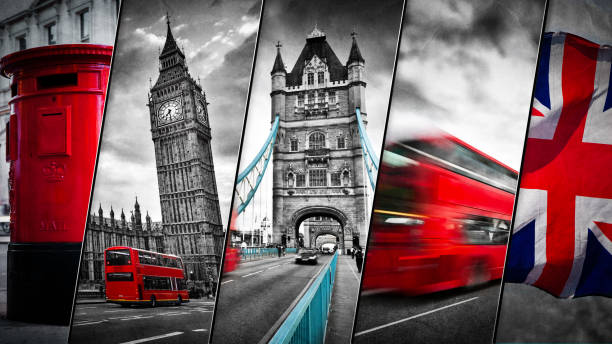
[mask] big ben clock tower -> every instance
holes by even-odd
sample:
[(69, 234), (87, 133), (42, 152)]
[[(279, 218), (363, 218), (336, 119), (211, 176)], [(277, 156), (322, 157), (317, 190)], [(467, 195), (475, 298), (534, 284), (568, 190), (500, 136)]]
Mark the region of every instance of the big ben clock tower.
[(163, 226), (163, 230), (169, 240), (166, 246), (166, 252), (179, 255), (183, 259), (186, 279), (204, 289), (213, 288), (217, 278), (219, 265), (222, 252), (223, 234), (211, 147), (211, 132), (208, 117), (206, 97), (201, 87), (189, 74), (184, 54), (179, 48), (172, 34), (168, 17), (167, 37), (159, 58), (160, 74), (150, 92), (148, 105), (149, 109), (152, 137), (154, 144)]

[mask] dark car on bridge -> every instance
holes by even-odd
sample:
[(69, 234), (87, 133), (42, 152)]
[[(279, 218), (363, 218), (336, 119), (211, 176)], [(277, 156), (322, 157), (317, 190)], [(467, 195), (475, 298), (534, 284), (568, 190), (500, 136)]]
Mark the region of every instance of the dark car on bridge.
[(301, 248), (297, 253), (295, 260), (296, 264), (305, 263), (317, 264), (317, 250), (313, 249)]

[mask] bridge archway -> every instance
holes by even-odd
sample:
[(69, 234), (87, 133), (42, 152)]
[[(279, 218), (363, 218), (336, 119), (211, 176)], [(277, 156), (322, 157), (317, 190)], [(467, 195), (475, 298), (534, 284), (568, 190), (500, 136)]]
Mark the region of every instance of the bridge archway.
[[(308, 219), (317, 217), (333, 219), (337, 223), (336, 225), (324, 222), (318, 225), (310, 226), (306, 242), (296, 242), (295, 247), (300, 245), (314, 247), (317, 237), (328, 234), (333, 235), (336, 239), (337, 244), (340, 249), (344, 251), (345, 233), (352, 233), (352, 226), (346, 214), (337, 208), (326, 206), (307, 206), (295, 211), (291, 216), (287, 232), (290, 235), (289, 239), (300, 237), (300, 225)], [(287, 244), (287, 237), (284, 237), (285, 244)]]

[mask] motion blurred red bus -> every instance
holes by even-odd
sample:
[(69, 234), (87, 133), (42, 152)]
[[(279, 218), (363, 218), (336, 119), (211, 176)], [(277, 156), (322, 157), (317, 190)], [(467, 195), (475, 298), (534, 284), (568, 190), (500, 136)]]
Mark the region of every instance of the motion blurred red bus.
[(231, 242), (236, 229), (236, 225), (235, 224), (237, 216), (237, 210), (233, 208), (231, 220), (229, 228), (229, 232), (226, 238), (226, 244), (224, 260), (223, 267), (223, 273), (234, 271), (237, 268), (240, 261), (240, 252), (239, 248), (232, 247)]
[(183, 265), (181, 258), (173, 255), (159, 253), (127, 247), (121, 246), (106, 248), (105, 253), (105, 264), (106, 302), (115, 303), (125, 306), (136, 304), (155, 306), (162, 303), (170, 303), (179, 305), (184, 302), (189, 302), (189, 297), (184, 276)]
[(412, 295), (427, 293), (464, 286), (471, 286), (502, 277), (505, 254), (518, 175), (516, 171), (456, 138), (449, 135), (441, 135), (426, 138), (393, 143), (385, 148), (374, 208), (373, 225), (367, 253), (362, 289), (388, 289), (399, 290)]

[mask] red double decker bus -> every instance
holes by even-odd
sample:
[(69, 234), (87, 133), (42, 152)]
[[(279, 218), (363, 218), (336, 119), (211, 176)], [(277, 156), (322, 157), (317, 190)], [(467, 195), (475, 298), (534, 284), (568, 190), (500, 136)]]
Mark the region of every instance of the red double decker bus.
[(499, 279), (502, 275), (518, 173), (509, 167), (448, 134), (421, 139), (397, 142), (387, 146), (384, 153), (372, 218), (373, 224), (367, 254), (362, 289), (395, 289), (413, 295), (478, 284), (494, 279)]
[(180, 304), (184, 302), (190, 302), (185, 280), (182, 261), (180, 257), (127, 247), (120, 246), (105, 249), (105, 270), (106, 302), (115, 303), (125, 306), (136, 304), (144, 304), (154, 307), (159, 304), (164, 303)]

